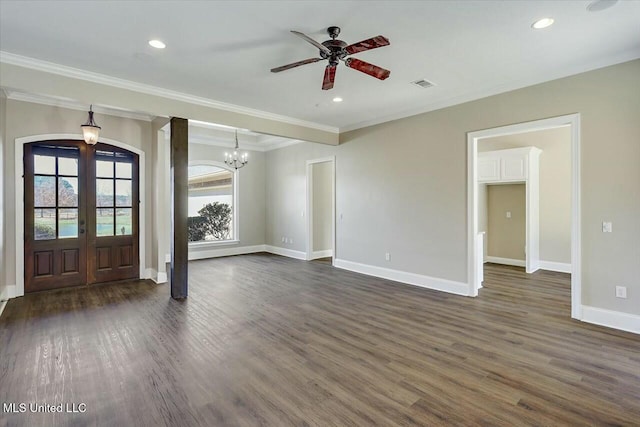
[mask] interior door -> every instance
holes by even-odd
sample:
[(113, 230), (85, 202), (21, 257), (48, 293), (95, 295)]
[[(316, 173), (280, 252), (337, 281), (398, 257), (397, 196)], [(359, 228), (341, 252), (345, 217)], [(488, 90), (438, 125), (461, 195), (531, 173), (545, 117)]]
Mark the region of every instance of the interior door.
[(44, 141), (26, 145), (24, 154), (25, 176), (25, 292), (30, 292), (125, 279), (139, 278), (138, 207), (139, 196), (138, 156), (125, 150), (105, 144), (88, 146), (82, 141)]

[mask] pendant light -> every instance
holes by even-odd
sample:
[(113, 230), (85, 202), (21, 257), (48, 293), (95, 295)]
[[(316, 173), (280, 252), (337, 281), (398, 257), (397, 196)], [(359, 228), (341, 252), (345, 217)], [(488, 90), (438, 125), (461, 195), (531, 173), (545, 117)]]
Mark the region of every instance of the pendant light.
[(87, 144), (91, 145), (95, 145), (98, 141), (99, 134), (101, 127), (96, 124), (93, 117), (92, 104), (88, 113), (88, 120), (86, 124), (81, 125), (82, 130), (84, 139)]

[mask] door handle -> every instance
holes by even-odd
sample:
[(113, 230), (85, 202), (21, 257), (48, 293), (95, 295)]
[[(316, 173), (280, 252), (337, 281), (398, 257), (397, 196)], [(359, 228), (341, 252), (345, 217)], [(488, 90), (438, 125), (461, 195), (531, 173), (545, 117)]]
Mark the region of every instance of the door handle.
[(80, 231), (80, 234), (84, 234), (85, 233), (85, 229), (82, 228), (78, 231)]

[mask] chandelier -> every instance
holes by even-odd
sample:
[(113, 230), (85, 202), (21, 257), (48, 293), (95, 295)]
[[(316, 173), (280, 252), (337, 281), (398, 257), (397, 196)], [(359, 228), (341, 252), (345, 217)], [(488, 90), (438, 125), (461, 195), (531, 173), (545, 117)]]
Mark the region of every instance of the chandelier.
[(248, 162), (248, 153), (244, 153), (240, 154), (239, 151), (239, 146), (238, 142), (237, 129), (235, 131), (235, 146), (234, 150), (232, 154), (225, 153), (225, 164), (237, 170), (245, 166)]

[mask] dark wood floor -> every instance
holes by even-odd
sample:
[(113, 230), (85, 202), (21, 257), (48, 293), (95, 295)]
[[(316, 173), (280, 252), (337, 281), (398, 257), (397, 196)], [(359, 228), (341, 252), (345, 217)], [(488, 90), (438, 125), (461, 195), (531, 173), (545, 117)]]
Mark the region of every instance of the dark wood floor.
[(183, 302), (170, 300), (168, 287), (147, 281), (96, 286), (36, 294), (10, 301), (0, 320), (0, 402), (86, 403), (85, 414), (1, 414), (0, 424), (32, 426), (77, 425), (124, 426), (259, 425), (282, 426), (465, 425), (640, 425), (640, 336), (570, 320), (569, 278), (565, 274), (541, 272), (528, 276), (521, 269), (486, 265), (485, 287), (478, 298), (466, 298), (405, 285), (335, 269), (323, 262), (303, 262), (266, 254), (262, 254), (190, 262), (190, 298)]

